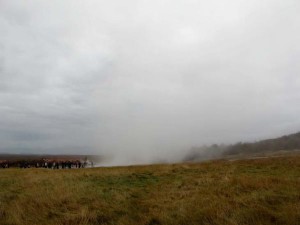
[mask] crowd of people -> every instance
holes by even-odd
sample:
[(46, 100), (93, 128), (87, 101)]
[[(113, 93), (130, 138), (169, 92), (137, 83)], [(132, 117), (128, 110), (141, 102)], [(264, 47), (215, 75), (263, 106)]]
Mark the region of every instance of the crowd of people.
[(93, 167), (93, 163), (86, 160), (75, 160), (49, 159), (36, 159), (32, 160), (0, 160), (0, 168), (8, 168), (12, 167), (27, 168), (38, 168), (59, 169), (65, 169), (80, 168), (84, 168), (88, 166), (88, 165)]
[(0, 160), (0, 168), (9, 168), (9, 162), (6, 160)]

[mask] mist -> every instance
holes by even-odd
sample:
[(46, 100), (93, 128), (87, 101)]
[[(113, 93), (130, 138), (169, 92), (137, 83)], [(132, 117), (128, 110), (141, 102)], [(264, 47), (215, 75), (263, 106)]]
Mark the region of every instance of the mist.
[(300, 131), (300, 93), (300, 43), (300, 2), (296, 0), (281, 1), (277, 0), (232, 0), (224, 2), (220, 0), (204, 1), (187, 0), (145, 1), (70, 1), (5, 0), (0, 2), (0, 152), (18, 153), (77, 154), (100, 154), (111, 160), (106, 164), (117, 165), (178, 161), (183, 158), (192, 146), (234, 143), (240, 141), (254, 141)]

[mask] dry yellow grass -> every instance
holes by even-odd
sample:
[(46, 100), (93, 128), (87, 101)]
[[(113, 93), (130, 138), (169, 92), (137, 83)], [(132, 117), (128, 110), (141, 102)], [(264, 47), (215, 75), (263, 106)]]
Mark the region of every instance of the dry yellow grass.
[(141, 224), (149, 225), (162, 224), (284, 224), (300, 224), (300, 157), (296, 156), (284, 157), (254, 160), (226, 161), (218, 161), (194, 164), (159, 165), (84, 169), (76, 170), (14, 169), (0, 170), (0, 224), (15, 225), (27, 225), (60, 224), (65, 225), (88, 224), (120, 224), (124, 225)]

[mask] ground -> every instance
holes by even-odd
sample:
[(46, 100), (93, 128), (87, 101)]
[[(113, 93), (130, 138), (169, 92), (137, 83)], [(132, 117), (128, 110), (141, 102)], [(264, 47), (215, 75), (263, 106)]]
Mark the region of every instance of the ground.
[(139, 166), (62, 170), (38, 169), (0, 169), (0, 224), (10, 225), (61, 224), (67, 225), (86, 224), (119, 224), (123, 225), (142, 224), (148, 225), (169, 224), (180, 224), (184, 225), (205, 224), (300, 224), (300, 156), (293, 156), (270, 158), (252, 159), (231, 161), (225, 160), (197, 163), (174, 164)]

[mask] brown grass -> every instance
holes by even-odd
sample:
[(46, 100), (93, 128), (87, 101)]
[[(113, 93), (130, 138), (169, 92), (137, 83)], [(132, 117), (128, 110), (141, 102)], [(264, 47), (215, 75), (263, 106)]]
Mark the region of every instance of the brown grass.
[(88, 224), (121, 224), (125, 225), (140, 224), (148, 225), (171, 224), (276, 224), (300, 224), (300, 156), (295, 156), (254, 160), (228, 161), (218, 161), (195, 164), (158, 165), (70, 170), (24, 169), (14, 169), (0, 170), (0, 224), (14, 225), (57, 224), (65, 225)]

